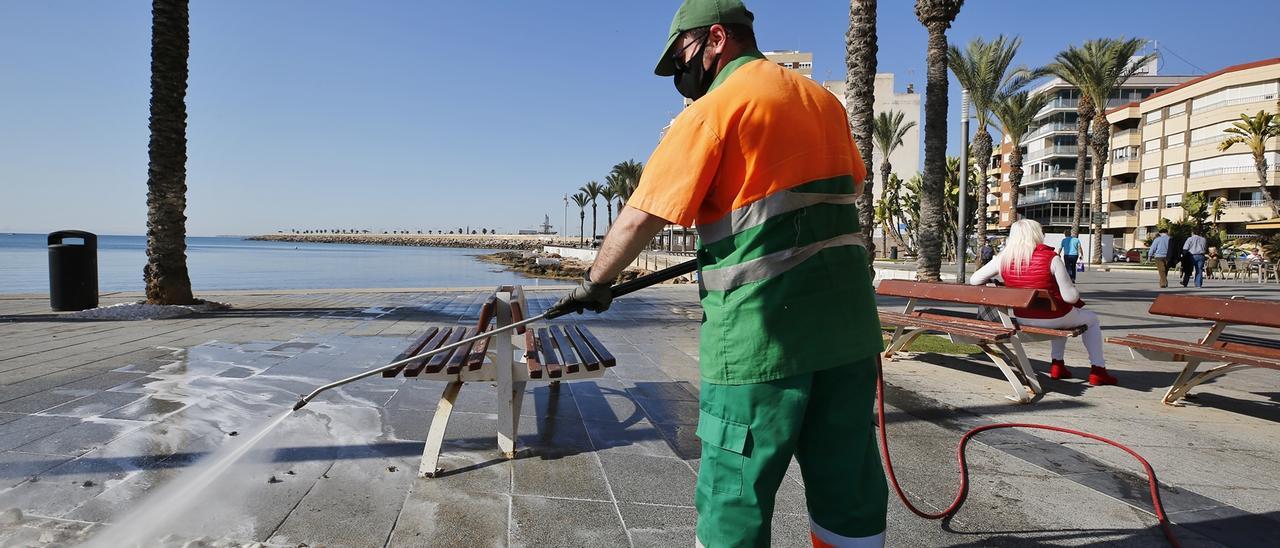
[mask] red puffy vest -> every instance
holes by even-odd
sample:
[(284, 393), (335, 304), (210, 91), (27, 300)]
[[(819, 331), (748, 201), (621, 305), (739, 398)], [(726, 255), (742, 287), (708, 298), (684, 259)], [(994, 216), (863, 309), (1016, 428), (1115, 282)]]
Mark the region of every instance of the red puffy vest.
[(1001, 264), (1001, 276), (1006, 286), (1013, 288), (1024, 288), (1043, 289), (1049, 292), (1054, 305), (1052, 310), (1019, 308), (1014, 310), (1015, 315), (1022, 318), (1045, 319), (1059, 318), (1070, 312), (1072, 306), (1063, 300), (1055, 278), (1051, 270), (1051, 264), (1056, 255), (1053, 248), (1041, 244), (1034, 251), (1028, 263), (1016, 272), (1007, 265)]

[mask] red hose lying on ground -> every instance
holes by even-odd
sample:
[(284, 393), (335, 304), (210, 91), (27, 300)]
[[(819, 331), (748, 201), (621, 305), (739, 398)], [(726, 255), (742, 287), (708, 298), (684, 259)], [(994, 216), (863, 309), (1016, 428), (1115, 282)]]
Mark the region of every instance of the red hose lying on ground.
[(996, 423), (980, 426), (967, 431), (961, 438), (957, 447), (957, 455), (960, 471), (960, 478), (958, 491), (954, 500), (949, 507), (937, 513), (930, 513), (920, 510), (909, 501), (897, 480), (890, 457), (886, 433), (886, 423), (884, 407), (884, 385), (881, 359), (877, 356), (877, 404), (880, 444), (886, 472), (892, 487), (905, 506), (916, 515), (926, 519), (941, 519), (955, 514), (965, 501), (968, 491), (968, 472), (965, 450), (972, 437), (981, 432), (1003, 428), (1022, 428), (1047, 430), (1080, 436), (1102, 442), (1125, 451), (1141, 463), (1147, 475), (1155, 514), (1166, 538), (1172, 546), (1180, 548), (1180, 544), (1174, 535), (1169, 521), (1164, 513), (1155, 472), (1146, 459), (1136, 452), (1124, 445), (1109, 439), (1090, 433), (1062, 427), (1029, 423)]

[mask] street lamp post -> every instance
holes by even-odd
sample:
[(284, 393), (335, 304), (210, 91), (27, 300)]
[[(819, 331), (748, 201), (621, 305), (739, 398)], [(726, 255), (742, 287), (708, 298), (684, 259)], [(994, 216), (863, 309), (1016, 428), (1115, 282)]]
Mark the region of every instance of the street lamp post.
[(561, 236), (563, 238), (568, 235), (567, 216), (569, 200), (568, 195), (566, 192), (563, 196), (564, 204), (564, 220), (562, 226)]
[[(959, 180), (959, 205), (958, 209), (956, 253), (957, 263), (957, 283), (966, 283), (966, 242), (967, 200), (969, 145), (969, 91), (962, 88), (961, 123), (961, 134), (962, 138)], [(985, 222), (984, 218), (978, 222)]]

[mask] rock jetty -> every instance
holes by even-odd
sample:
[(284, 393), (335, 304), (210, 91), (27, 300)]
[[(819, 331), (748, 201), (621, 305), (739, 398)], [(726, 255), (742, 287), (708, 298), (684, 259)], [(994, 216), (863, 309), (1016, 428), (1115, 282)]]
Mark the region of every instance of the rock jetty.
[(484, 235), (400, 234), (309, 234), (278, 233), (247, 237), (246, 240), (306, 243), (329, 243), (459, 248), (518, 250), (539, 250), (545, 245), (563, 245), (578, 242), (577, 238), (570, 238), (542, 235), (512, 235), (508, 234)]

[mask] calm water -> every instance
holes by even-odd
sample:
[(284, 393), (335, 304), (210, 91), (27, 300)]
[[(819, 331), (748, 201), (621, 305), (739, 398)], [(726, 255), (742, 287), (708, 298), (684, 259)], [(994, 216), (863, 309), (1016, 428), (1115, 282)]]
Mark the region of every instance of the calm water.
[[(493, 250), (245, 241), (238, 238), (190, 237), (187, 241), (188, 266), (194, 290), (425, 287), (478, 287), (514, 283), (534, 285), (539, 281), (500, 269), (499, 265), (479, 261), (474, 257)], [(0, 235), (0, 293), (43, 293), (48, 291), (48, 259), (45, 235), (41, 234)], [(145, 261), (145, 236), (98, 236), (98, 271), (100, 291), (143, 291), (142, 272)]]

